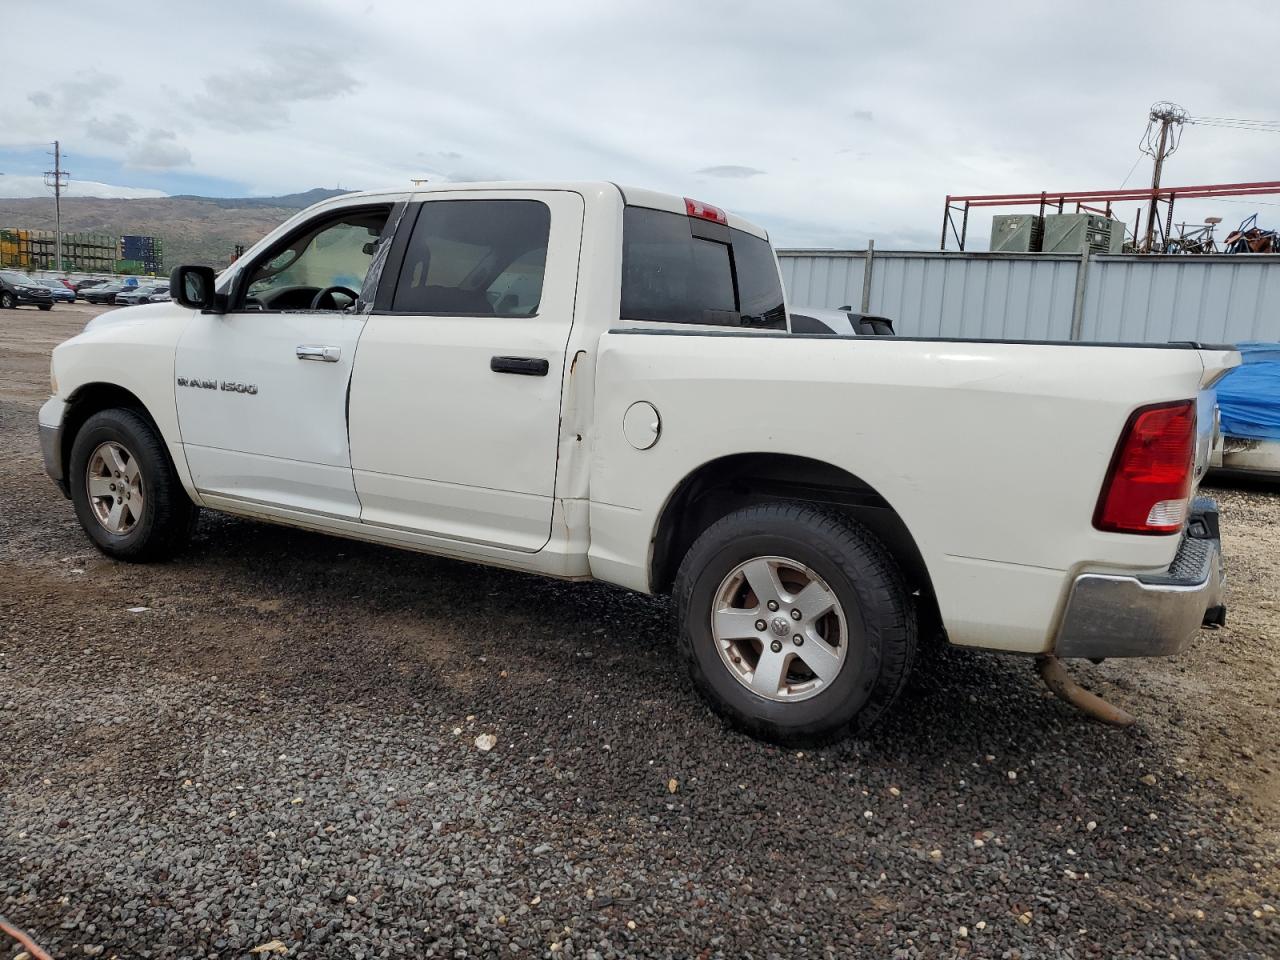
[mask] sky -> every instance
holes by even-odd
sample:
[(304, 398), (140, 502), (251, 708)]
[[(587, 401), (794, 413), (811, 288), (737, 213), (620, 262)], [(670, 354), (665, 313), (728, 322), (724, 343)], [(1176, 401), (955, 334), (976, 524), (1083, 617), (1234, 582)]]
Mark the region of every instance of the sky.
[[(729, 209), (767, 227), (777, 246), (822, 247), (937, 248), (946, 194), (1113, 188), (1150, 182), (1151, 165), (1137, 150), (1153, 101), (1174, 100), (1195, 116), (1280, 120), (1280, 72), (1264, 66), (1280, 44), (1280, 15), (1270, 3), (1220, 3), (910, 3), (615, 0), (611, 3), (395, 0), (131, 1), (126, 7), (62, 0), (55, 43), (6, 43), (6, 80), (0, 93), (0, 196), (42, 196), (51, 140), (61, 140), (72, 196), (265, 196), (322, 186), (361, 189), (406, 185), (410, 179), (603, 179), (691, 196)], [(1165, 185), (1280, 180), (1280, 134), (1192, 125), (1165, 166)], [(1174, 220), (1220, 215), (1231, 224), (1256, 210), (1264, 223), (1280, 227), (1280, 197), (1180, 204)], [(45, 0), (5, 0), (8, 35), (52, 37)], [(985, 246), (990, 212), (971, 222), (972, 247)]]

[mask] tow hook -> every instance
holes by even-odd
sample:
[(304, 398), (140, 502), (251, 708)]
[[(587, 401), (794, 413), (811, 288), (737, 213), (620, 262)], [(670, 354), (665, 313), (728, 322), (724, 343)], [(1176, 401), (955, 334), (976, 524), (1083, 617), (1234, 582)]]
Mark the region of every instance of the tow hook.
[(1041, 655), (1036, 658), (1037, 670), (1045, 685), (1058, 697), (1094, 719), (1121, 728), (1133, 725), (1137, 720), (1134, 716), (1082, 687), (1073, 680), (1058, 657), (1050, 655)]

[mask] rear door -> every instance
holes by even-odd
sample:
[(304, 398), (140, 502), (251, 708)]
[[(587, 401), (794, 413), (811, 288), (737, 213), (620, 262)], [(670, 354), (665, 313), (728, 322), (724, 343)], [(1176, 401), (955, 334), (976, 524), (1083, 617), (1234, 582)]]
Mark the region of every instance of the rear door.
[(352, 381), (350, 408), (351, 459), (363, 522), (456, 540), (534, 553), (550, 539), (566, 346), (573, 320), (584, 205), (581, 195), (566, 191), (501, 191), (448, 191), (433, 195), (405, 220), (361, 341)]

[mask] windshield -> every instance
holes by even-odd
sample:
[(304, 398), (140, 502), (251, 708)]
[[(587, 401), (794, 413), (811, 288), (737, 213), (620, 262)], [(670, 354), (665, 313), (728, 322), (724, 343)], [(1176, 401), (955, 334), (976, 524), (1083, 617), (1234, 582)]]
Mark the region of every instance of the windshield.
[(36, 285), (36, 281), (24, 274), (14, 271), (0, 271), (0, 277), (8, 282), (17, 284)]

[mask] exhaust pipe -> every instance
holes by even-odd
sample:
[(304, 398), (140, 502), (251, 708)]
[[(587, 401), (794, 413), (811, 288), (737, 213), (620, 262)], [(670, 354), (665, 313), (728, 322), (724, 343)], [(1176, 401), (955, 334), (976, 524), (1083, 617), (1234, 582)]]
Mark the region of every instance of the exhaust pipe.
[(1072, 679), (1059, 658), (1051, 655), (1041, 655), (1036, 658), (1037, 670), (1045, 685), (1058, 697), (1094, 719), (1113, 726), (1124, 728), (1132, 725), (1137, 721), (1133, 715), (1080, 686)]

